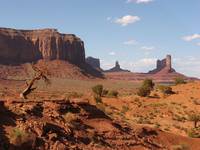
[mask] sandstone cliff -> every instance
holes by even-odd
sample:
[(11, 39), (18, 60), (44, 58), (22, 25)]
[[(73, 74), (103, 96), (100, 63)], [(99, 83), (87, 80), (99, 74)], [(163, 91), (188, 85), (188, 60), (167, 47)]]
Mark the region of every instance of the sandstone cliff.
[(161, 73), (165, 73), (163, 74), (174, 72), (176, 71), (172, 68), (172, 64), (171, 55), (167, 55), (165, 59), (159, 60), (157, 60), (157, 64), (156, 69), (150, 71), (148, 72), (152, 74)]
[(76, 65), (80, 66), (85, 63), (85, 55), (84, 44), (82, 40), (74, 35), (70, 34), (63, 34), (59, 33), (56, 29), (52, 29), (30, 30), (19, 30), (4, 28), (0, 28), (0, 63), (5, 64), (19, 64), (27, 62), (34, 62), (41, 59), (50, 60), (65, 60)]
[(86, 63), (87, 63), (94, 68), (100, 71), (102, 71), (102, 70), (100, 66), (100, 59), (92, 57), (87, 57), (86, 59)]

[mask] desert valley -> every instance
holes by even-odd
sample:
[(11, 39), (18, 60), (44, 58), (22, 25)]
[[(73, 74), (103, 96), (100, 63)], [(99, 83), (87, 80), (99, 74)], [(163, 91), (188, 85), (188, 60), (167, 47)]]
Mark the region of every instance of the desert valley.
[(63, 150), (72, 149), (77, 150), (108, 149), (152, 150), (200, 150), (200, 82), (198, 78), (190, 77), (181, 73), (177, 72), (173, 65), (173, 60), (171, 54), (166, 54), (166, 58), (157, 61), (155, 65), (155, 69), (145, 73), (132, 72), (121, 67), (118, 60), (113, 68), (106, 70), (102, 69), (100, 59), (91, 56), (86, 58), (85, 53), (84, 41), (80, 38), (73, 34), (67, 34), (61, 33), (54, 29), (21, 30), (8, 28), (0, 28), (0, 135), (0, 150)]

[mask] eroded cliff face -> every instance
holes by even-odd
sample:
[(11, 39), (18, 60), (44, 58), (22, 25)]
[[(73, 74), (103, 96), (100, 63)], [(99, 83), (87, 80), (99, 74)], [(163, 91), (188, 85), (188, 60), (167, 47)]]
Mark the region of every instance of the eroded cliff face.
[(19, 30), (3, 28), (0, 28), (0, 63), (7, 64), (18, 64), (28, 62), (34, 62), (41, 59), (52, 60), (65, 60), (69, 62), (77, 65), (80, 66), (85, 63), (85, 55), (84, 44), (82, 40), (74, 35), (70, 34), (63, 34), (59, 33), (56, 29), (52, 29), (30, 30)]
[(171, 55), (167, 55), (165, 59), (159, 60), (157, 60), (157, 64), (156, 69), (150, 71), (148, 72), (154, 74), (159, 72), (168, 73), (174, 72), (176, 71), (172, 68), (172, 64)]
[(100, 66), (100, 59), (92, 57), (87, 57), (86, 60), (86, 62), (94, 68), (98, 70), (102, 70)]

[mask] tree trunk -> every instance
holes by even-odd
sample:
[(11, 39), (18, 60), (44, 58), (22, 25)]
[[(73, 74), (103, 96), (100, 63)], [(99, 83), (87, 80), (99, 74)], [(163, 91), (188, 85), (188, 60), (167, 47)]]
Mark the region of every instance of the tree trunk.
[(29, 84), (26, 85), (28, 85), (26, 89), (21, 93), (20, 92), (20, 97), (24, 99), (27, 99), (27, 95), (31, 93), (32, 91), (36, 89), (37, 88), (32, 88), (32, 87), (35, 82), (36, 81), (41, 79), (41, 75), (40, 75), (37, 77), (33, 78)]

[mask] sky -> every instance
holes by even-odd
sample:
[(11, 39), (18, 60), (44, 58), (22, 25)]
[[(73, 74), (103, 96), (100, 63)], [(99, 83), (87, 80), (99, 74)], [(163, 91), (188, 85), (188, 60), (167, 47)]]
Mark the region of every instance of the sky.
[(56, 28), (59, 32), (66, 33), (71, 33), (75, 34), (83, 40), (85, 45), (86, 56), (92, 56), (101, 59), (101, 68), (106, 69), (113, 67), (117, 59), (123, 68), (136, 72), (146, 72), (156, 67), (156, 60), (164, 58), (167, 54), (171, 54), (173, 59), (173, 66), (176, 70), (189, 76), (200, 77), (200, 0), (0, 0), (0, 27), (4, 27), (20, 29)]

